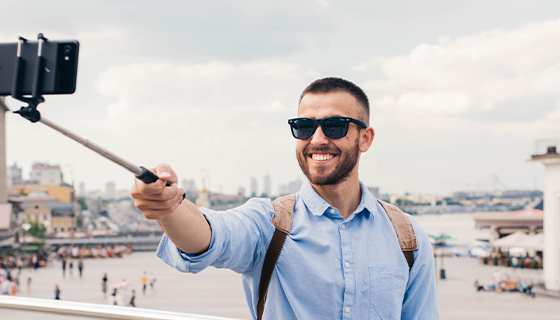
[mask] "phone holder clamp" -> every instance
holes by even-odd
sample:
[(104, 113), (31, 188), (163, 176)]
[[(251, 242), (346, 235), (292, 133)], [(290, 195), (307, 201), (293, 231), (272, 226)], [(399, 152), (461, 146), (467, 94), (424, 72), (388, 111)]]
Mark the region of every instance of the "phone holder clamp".
[(43, 43), (48, 40), (42, 33), (39, 33), (37, 38), (39, 43), (37, 55), (37, 62), (35, 66), (32, 93), (31, 97), (24, 97), (20, 94), (21, 74), (24, 68), (23, 61), (21, 55), (24, 45), (28, 41), (24, 37), (19, 37), (15, 66), (12, 83), (13, 83), (11, 95), (13, 98), (21, 101), (27, 103), (28, 107), (21, 107), (20, 110), (14, 112), (34, 123), (41, 119), (40, 113), (37, 109), (38, 105), (46, 100), (42, 96), (40, 90), (42, 86), (42, 71), (44, 62), (42, 55)]

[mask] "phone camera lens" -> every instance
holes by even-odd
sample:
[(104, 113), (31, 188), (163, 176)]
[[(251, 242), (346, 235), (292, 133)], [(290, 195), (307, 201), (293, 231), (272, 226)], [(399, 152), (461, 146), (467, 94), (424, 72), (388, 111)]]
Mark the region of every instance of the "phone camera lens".
[(69, 54), (72, 50), (71, 46), (69, 45), (65, 45), (63, 48), (63, 53), (65, 54)]

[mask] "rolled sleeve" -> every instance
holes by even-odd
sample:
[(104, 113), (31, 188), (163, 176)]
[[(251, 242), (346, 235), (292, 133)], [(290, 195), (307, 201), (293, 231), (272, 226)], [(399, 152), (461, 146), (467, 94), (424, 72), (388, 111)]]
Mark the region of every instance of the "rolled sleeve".
[(270, 222), (274, 213), (270, 199), (251, 199), (245, 205), (223, 212), (218, 212), (207, 209), (201, 209), (211, 227), (212, 233), (211, 240), (208, 250), (200, 254), (194, 255), (188, 255), (177, 248), (168, 237), (164, 235), (156, 252), (156, 256), (172, 267), (182, 272), (197, 273), (210, 266), (221, 268), (228, 268), (239, 273), (251, 271), (253, 266), (263, 257), (273, 232), (274, 228)]

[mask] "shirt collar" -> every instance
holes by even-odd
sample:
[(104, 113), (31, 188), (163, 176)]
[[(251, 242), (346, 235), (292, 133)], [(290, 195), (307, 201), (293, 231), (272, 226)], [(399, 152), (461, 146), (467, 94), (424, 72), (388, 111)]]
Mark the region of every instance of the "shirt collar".
[[(307, 207), (312, 213), (313, 215), (318, 216), (322, 215), (331, 207), (315, 190), (310, 183), (308, 179), (305, 179), (300, 190), (300, 196), (303, 201)], [(376, 211), (376, 201), (375, 197), (371, 194), (365, 185), (360, 181), (360, 186), (362, 193), (361, 201), (359, 205), (354, 212), (356, 214), (361, 212), (365, 209), (372, 213)]]

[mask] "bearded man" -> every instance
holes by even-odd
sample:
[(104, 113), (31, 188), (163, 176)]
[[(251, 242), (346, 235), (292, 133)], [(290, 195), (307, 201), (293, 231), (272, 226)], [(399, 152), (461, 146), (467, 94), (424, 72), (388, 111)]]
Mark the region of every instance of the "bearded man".
[[(263, 319), (439, 319), (436, 291), (433, 253), (427, 235), (417, 222), (409, 216), (417, 241), (411, 269), (403, 255), (394, 227), (383, 207), (360, 181), (358, 173), (360, 155), (371, 147), (375, 132), (369, 125), (369, 102), (364, 92), (351, 82), (338, 78), (324, 78), (311, 83), (301, 94), (297, 118), (288, 120), (296, 143), (296, 153), (299, 164), (307, 179), (295, 197), (292, 228), (286, 239), (272, 275), (266, 298)], [(154, 171), (160, 179), (156, 183), (147, 185), (136, 179), (132, 194), (136, 207), (142, 211), (146, 218), (157, 220), (165, 233), (156, 255), (178, 271), (196, 273), (210, 266), (230, 269), (241, 274), (246, 297), (253, 319), (257, 319), (257, 306), (260, 277), (264, 259), (275, 230), (271, 222), (275, 213), (270, 199), (252, 199), (240, 207), (219, 213), (208, 209), (200, 209), (187, 200), (181, 202), (184, 191), (177, 188), (178, 179), (174, 171), (166, 164), (160, 164)], [(167, 180), (171, 186), (164, 187)]]

